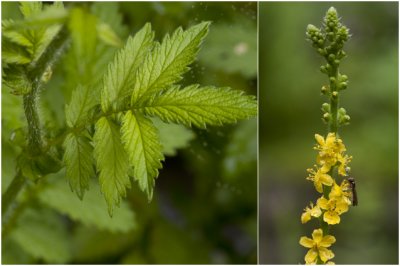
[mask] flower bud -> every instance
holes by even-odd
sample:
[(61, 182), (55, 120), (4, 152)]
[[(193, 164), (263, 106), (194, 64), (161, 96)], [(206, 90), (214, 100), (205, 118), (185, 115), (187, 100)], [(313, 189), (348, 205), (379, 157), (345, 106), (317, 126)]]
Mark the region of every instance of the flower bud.
[(331, 83), (335, 83), (336, 81), (335, 77), (330, 77), (329, 79)]
[(322, 106), (321, 110), (326, 113), (330, 112), (330, 104), (328, 103), (323, 103)]
[(312, 34), (316, 34), (314, 33), (319, 31), (319, 29), (317, 27), (311, 24), (308, 24), (307, 27), (306, 31), (308, 32), (306, 33)]
[(346, 115), (346, 110), (343, 108), (339, 108), (338, 113), (341, 115)]
[(339, 121), (340, 125), (348, 125), (350, 122), (350, 116), (348, 115), (339, 115)]
[(324, 122), (328, 123), (330, 121), (331, 117), (332, 116), (328, 113), (324, 113), (322, 119)]
[(329, 91), (329, 87), (328, 87), (324, 85), (323, 87), (322, 85), (321, 92), (323, 95), (324, 95), (328, 93)]
[(337, 99), (338, 97), (338, 92), (337, 91), (333, 91), (332, 94), (332, 98)]
[(340, 75), (339, 80), (343, 82), (346, 82), (348, 79), (347, 75)]
[(339, 88), (338, 89), (342, 90), (346, 89), (348, 84), (346, 83), (348, 82), (342, 82), (339, 84)]

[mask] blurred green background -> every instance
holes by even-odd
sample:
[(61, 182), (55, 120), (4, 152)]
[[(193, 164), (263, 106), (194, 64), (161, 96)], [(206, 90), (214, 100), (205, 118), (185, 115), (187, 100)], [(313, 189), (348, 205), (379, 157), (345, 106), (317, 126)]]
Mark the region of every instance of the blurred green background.
[(321, 104), (327, 99), (320, 95), (320, 88), (327, 83), (327, 77), (318, 71), (323, 60), (306, 40), (305, 30), (309, 23), (321, 28), (323, 16), (330, 6), (334, 6), (342, 18), (342, 22), (349, 27), (352, 37), (345, 47), (348, 57), (341, 62), (340, 71), (348, 76), (350, 81), (348, 89), (342, 92), (340, 101), (351, 117), (351, 124), (340, 129), (340, 134), (353, 160), (351, 164), (352, 174), (357, 182), (359, 205), (342, 216), (342, 222), (333, 228), (333, 235), (338, 239), (332, 248), (336, 256), (333, 261), (338, 264), (398, 264), (398, 3), (392, 2), (341, 2), (273, 3), (261, 2), (259, 8), (260, 69), (259, 67), (260, 126), (260, 262), (270, 264), (302, 264), (307, 250), (298, 244), (300, 236), (310, 236), (313, 228), (319, 227), (317, 221), (313, 220), (303, 226), (300, 221), (302, 210), (310, 201), (314, 201), (318, 196), (311, 182), (306, 181), (306, 169), (314, 164), (316, 153), (313, 149), (315, 132), (325, 136), (327, 130), (321, 119)]
[[(175, 128), (159, 126), (165, 147), (172, 142), (171, 147), (188, 147), (177, 151), (173, 148), (166, 150), (167, 157), (157, 181), (153, 201), (148, 203), (145, 195), (137, 189), (137, 184), (129, 193), (126, 201), (130, 208), (124, 205), (114, 223), (108, 223), (107, 210), (98, 206), (92, 207), (100, 196), (94, 192), (84, 198), (90, 202), (85, 208), (81, 206), (75, 195), (70, 192), (62, 171), (46, 178), (39, 187), (44, 186), (40, 197), (29, 195), (32, 206), (24, 209), (12, 232), (2, 242), (2, 263), (55, 263), (94, 264), (139, 263), (187, 264), (200, 263), (236, 264), (257, 263), (257, 118), (236, 125), (204, 130)], [(211, 30), (191, 71), (186, 74), (182, 84), (198, 83), (202, 85), (229, 86), (253, 95), (257, 95), (257, 4), (253, 2), (244, 3), (178, 2), (161, 3), (153, 2), (74, 3), (70, 2), (64, 6), (78, 5), (93, 11), (112, 26), (120, 24), (119, 28), (113, 28), (123, 40), (140, 29), (147, 22), (151, 22), (156, 34), (156, 39), (161, 40), (166, 33), (171, 33), (179, 26), (186, 28), (206, 20), (212, 21)], [(9, 93), (9, 88), (2, 86), (2, 188), (4, 192), (15, 173), (15, 160), (18, 150), (9, 139), (18, 127), (25, 127), (21, 99)], [(68, 55), (53, 69), (53, 76), (41, 98), (43, 110), (47, 108), (51, 111), (45, 113), (45, 124), (60, 131), (64, 125), (64, 107), (70, 96), (75, 80), (68, 80)], [(17, 3), (2, 2), (2, 18), (21, 18)], [(89, 211), (84, 223), (69, 215), (82, 207)], [(107, 55), (112, 54), (116, 51), (107, 47)], [(67, 206), (77, 206), (67, 210)], [(92, 186), (91, 191), (99, 190)]]

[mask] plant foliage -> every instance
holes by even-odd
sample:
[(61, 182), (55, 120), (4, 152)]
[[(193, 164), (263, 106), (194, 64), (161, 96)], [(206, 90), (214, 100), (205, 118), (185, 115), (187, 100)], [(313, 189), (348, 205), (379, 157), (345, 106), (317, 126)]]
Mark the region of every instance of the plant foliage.
[[(242, 91), (194, 84), (184, 87), (178, 84), (190, 69), (209, 30), (211, 22), (202, 22), (187, 29), (178, 28), (171, 35), (167, 34), (160, 43), (156, 39), (150, 23), (145, 24), (135, 35), (129, 36), (124, 43), (121, 39), (126, 31), (121, 25), (121, 19), (114, 15), (116, 10), (111, 3), (110, 15), (99, 5), (93, 4), (91, 10), (78, 7), (67, 9), (57, 2), (51, 6), (33, 2), (22, 2), (20, 9), (25, 18), (21, 21), (3, 20), (3, 81), (15, 94), (28, 96), (38, 101), (43, 86), (50, 81), (55, 70), (54, 63), (65, 53), (63, 70), (68, 82), (60, 86), (68, 101), (65, 107), (65, 126), (58, 128), (59, 132), (46, 132), (44, 128), (35, 128), (40, 139), (31, 143), (42, 145), (35, 155), (34, 163), (30, 162), (31, 155), (21, 156), (29, 170), (22, 171), (36, 178), (59, 171), (59, 166), (43, 172), (40, 163), (45, 164), (52, 158), (62, 157), (62, 165), (71, 188), (81, 200), (93, 182), (93, 178), (98, 176), (101, 191), (106, 201), (110, 216), (132, 185), (131, 180), (137, 181), (140, 189), (147, 194), (148, 201), (152, 199), (155, 182), (161, 168), (165, 150), (162, 143), (165, 139), (157, 129), (166, 122), (201, 128), (221, 125), (252, 117), (257, 114), (257, 103), (254, 96), (244, 95)], [(74, 217), (74, 209), (69, 207), (60, 210)], [(62, 151), (51, 146), (62, 141)], [(86, 223), (95, 223), (94, 218), (85, 218)], [(179, 129), (175, 128), (188, 139), (192, 138)], [(54, 141), (47, 141), (49, 136), (57, 136)], [(176, 148), (172, 145), (168, 149), (171, 154)], [(52, 205), (57, 208), (57, 200)], [(181, 142), (177, 147), (185, 145)]]
[[(96, 164), (102, 191), (108, 203), (110, 215), (114, 205), (118, 205), (121, 198), (126, 195), (126, 189), (131, 187), (130, 176), (131, 172), (142, 191), (146, 192), (149, 200), (151, 200), (158, 171), (162, 166), (161, 162), (164, 158), (158, 132), (152, 121), (145, 116), (156, 116), (164, 121), (203, 128), (209, 125), (221, 125), (256, 115), (256, 102), (253, 96), (246, 96), (241, 92), (229, 88), (201, 87), (195, 84), (182, 89), (176, 84), (189, 69), (188, 65), (193, 62), (202, 42), (208, 31), (210, 23), (203, 22), (185, 31), (180, 28), (171, 35), (167, 35), (160, 44), (153, 41), (154, 35), (148, 23), (133, 37), (129, 37), (125, 45), (115, 56), (104, 77), (100, 98), (102, 114), (96, 123), (93, 141)], [(76, 154), (70, 158), (64, 156), (67, 169), (67, 178), (74, 181), (78, 175), (71, 175), (69, 169), (85, 168), (80, 179), (85, 180), (91, 170), (87, 163), (89, 159), (81, 161), (71, 159), (79, 153), (90, 158), (89, 145), (82, 146), (81, 151), (77, 151), (77, 145), (65, 145), (66, 149)], [(79, 108), (90, 108), (90, 104), (85, 104), (81, 97), (73, 97), (66, 111), (67, 117), (76, 113), (83, 114), (90, 113)], [(87, 181), (79, 182), (71, 181), (72, 188), (81, 196), (83, 190), (87, 189)], [(88, 135), (87, 131), (83, 130), (83, 136)], [(74, 127), (80, 123), (69, 123)]]

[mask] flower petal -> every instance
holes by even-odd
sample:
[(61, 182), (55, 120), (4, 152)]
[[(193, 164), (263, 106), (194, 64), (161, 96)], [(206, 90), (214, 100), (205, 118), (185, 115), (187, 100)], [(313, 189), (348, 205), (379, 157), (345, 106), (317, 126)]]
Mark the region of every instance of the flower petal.
[(314, 242), (318, 244), (322, 239), (323, 237), (323, 230), (321, 229), (315, 229), (312, 234), (313, 240)]
[(322, 240), (319, 244), (320, 247), (330, 247), (334, 242), (335, 244), (336, 240), (334, 236), (330, 235), (325, 235), (327, 236), (324, 236)]
[(318, 253), (315, 249), (310, 249), (307, 253), (305, 257), (305, 260), (306, 264), (315, 264), (317, 259)]
[(333, 258), (334, 257), (334, 253), (330, 250), (326, 248), (322, 247), (321, 246), (318, 250), (319, 252), (319, 256), (320, 258), (324, 263), (329, 260)]
[(308, 211), (304, 212), (301, 216), (301, 220), (302, 224), (304, 224), (308, 222), (311, 218), (311, 213)]
[(314, 179), (314, 185), (316, 190), (320, 193), (321, 193), (323, 192), (322, 183), (320, 182), (316, 179)]
[(314, 207), (310, 210), (310, 212), (311, 216), (315, 217), (319, 217), (322, 213), (321, 209), (317, 206), (316, 206)]
[(301, 237), (300, 242), (299, 240), (299, 244), (307, 248), (312, 248), (314, 245), (314, 241), (311, 239), (307, 237), (303, 237), (305, 236)]
[(326, 209), (324, 210), (328, 209), (328, 200), (326, 198), (322, 197), (318, 199), (317, 202), (317, 206), (321, 208), (322, 209)]
[(325, 143), (324, 139), (321, 135), (317, 134), (315, 134), (315, 138), (318, 144), (321, 146), (325, 145)]
[(320, 177), (320, 179), (319, 179), (321, 183), (327, 186), (332, 186), (333, 182), (334, 182), (331, 176), (327, 174), (321, 174)]
[(334, 211), (327, 211), (324, 213), (323, 220), (329, 224), (333, 225), (334, 224), (339, 224), (340, 222), (340, 216)]
[(329, 198), (342, 197), (343, 192), (342, 191), (341, 187), (334, 182), (334, 186), (333, 184), (331, 191), (329, 195)]
[(325, 160), (321, 160), (320, 158), (320, 162), (323, 162), (320, 164), (323, 164), (322, 168), (321, 166), (321, 171), (325, 173), (329, 172), (332, 166), (332, 165), (325, 162)]
[(332, 148), (333, 148), (333, 144), (334, 145), (336, 140), (335, 133), (331, 133), (333, 132), (329, 133), (326, 139), (325, 144), (327, 147)]
[(338, 201), (336, 205), (335, 211), (339, 214), (341, 214), (347, 212), (349, 208), (349, 203), (344, 200), (340, 200), (342, 201)]

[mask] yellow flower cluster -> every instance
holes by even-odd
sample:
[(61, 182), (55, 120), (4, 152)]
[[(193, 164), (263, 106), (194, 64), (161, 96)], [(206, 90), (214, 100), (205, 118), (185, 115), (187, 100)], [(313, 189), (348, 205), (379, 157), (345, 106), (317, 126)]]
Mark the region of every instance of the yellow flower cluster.
[(301, 237), (300, 242), (301, 245), (309, 249), (305, 257), (306, 264), (316, 264), (318, 257), (324, 263), (328, 263), (326, 262), (334, 257), (334, 255), (332, 251), (328, 249), (336, 240), (334, 236), (329, 235), (323, 236), (323, 229), (315, 229), (312, 234), (312, 239), (305, 237)]
[[(316, 190), (320, 193), (324, 192), (323, 186), (330, 187), (328, 197), (322, 195), (317, 201), (315, 206), (312, 202), (305, 208), (301, 218), (301, 223), (306, 223), (313, 218), (320, 218), (322, 215), (322, 220), (328, 224), (332, 225), (340, 223), (340, 215), (348, 211), (351, 204), (351, 194), (348, 182), (344, 179), (339, 186), (331, 175), (334, 167), (337, 167), (338, 174), (345, 177), (347, 174), (346, 170), (352, 157), (345, 154), (346, 149), (341, 139), (336, 137), (335, 133), (329, 133), (325, 139), (320, 135), (316, 134), (315, 138), (318, 144), (313, 148), (318, 151), (317, 162), (313, 169), (307, 169), (308, 175), (307, 179), (313, 182)], [(319, 260), (327, 264), (333, 264), (333, 262), (327, 262), (335, 256), (332, 251), (327, 248), (335, 242), (335, 238), (329, 235), (323, 236), (323, 229), (316, 229), (312, 235), (313, 239), (305, 237), (301, 237), (300, 242), (301, 245), (310, 249), (305, 256), (305, 262), (308, 264), (316, 264)]]

